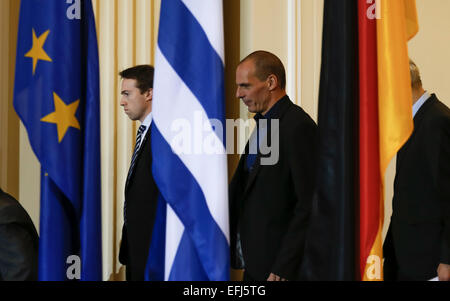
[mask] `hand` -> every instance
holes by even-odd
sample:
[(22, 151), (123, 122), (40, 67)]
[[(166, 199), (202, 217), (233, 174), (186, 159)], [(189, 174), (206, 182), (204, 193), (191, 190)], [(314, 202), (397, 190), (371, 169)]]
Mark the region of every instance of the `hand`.
[(450, 265), (441, 263), (441, 265), (440, 263), (437, 270), (439, 281), (450, 281)]
[(270, 273), (269, 278), (268, 276), (267, 281), (288, 281), (284, 278), (281, 278), (281, 277), (272, 273)]

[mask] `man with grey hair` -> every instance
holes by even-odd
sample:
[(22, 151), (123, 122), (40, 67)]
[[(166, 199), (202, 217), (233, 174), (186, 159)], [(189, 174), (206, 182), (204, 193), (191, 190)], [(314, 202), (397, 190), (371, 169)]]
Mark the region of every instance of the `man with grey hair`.
[(450, 281), (450, 109), (438, 100), (435, 94), (430, 94), (423, 89), (419, 71), (414, 62), (410, 60), (414, 130), (410, 138), (400, 150), (397, 155), (396, 174), (394, 184), (393, 212), (389, 229), (384, 245), (384, 251), (385, 261), (384, 266), (385, 280), (428, 280), (438, 276), (439, 280)]

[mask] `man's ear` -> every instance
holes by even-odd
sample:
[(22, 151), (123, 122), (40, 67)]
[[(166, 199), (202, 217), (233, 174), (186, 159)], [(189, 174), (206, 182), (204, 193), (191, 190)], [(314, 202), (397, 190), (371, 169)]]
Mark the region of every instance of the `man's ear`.
[(145, 93), (146, 100), (151, 101), (152, 101), (153, 95), (153, 88), (149, 88), (151, 89), (147, 90), (146, 95)]
[(270, 74), (268, 77), (267, 81), (268, 83), (268, 87), (270, 91), (272, 91), (276, 89), (278, 85), (278, 81), (277, 77), (273, 74)]

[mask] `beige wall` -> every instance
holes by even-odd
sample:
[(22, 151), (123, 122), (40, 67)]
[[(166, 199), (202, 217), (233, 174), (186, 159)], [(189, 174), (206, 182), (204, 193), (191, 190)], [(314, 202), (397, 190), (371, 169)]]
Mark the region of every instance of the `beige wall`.
[[(260, 50), (264, 50), (269, 51), (277, 55), (286, 66), (287, 60), (287, 40), (286, 36), (287, 32), (287, 1), (257, 0), (242, 0), (240, 6), (240, 59), (242, 59), (253, 51)], [(246, 119), (250, 116), (245, 105), (241, 101), (240, 106), (240, 114), (241, 118)]]
[(323, 11), (324, 0), (301, 0), (301, 32), (300, 37), (301, 43), (298, 51), (301, 51), (301, 64), (297, 76), (301, 77), (296, 82), (299, 95), (301, 100), (299, 103), (312, 118), (317, 122), (318, 104), (318, 96), (320, 76), (322, 37)]
[(409, 48), (410, 56), (416, 63), (421, 71), (424, 88), (429, 91), (437, 94), (438, 98), (450, 107), (450, 20), (449, 16), (450, 10), (450, 1), (446, 0), (417, 0), (417, 4), (419, 23), (419, 33), (409, 43)]
[[(317, 105), (320, 64), (323, 0), (285, 0), (281, 1), (265, 0), (242, 0), (241, 5), (241, 30), (240, 47), (241, 59), (250, 53), (257, 50), (264, 50), (272, 52), (280, 58), (285, 66), (287, 74), (287, 93), (294, 102), (300, 105), (316, 120), (317, 116)], [(247, 118), (248, 114), (245, 105), (241, 104), (241, 118)]]
[(19, 120), (14, 110), (12, 103), (14, 72), (17, 34), (18, 10), (20, 1), (0, 1), (0, 37), (2, 42), (0, 44), (0, 186), (5, 191), (17, 198), (19, 194), (19, 157), (16, 155), (19, 151)]
[[(323, 0), (284, 0), (280, 1), (266, 0), (241, 0), (241, 20), (240, 55), (241, 59), (250, 53), (257, 50), (266, 50), (272, 52), (280, 58), (285, 66), (287, 74), (287, 93), (294, 102), (301, 106), (311, 115), (313, 119), (317, 121), (317, 106), (321, 51)], [(244, 119), (249, 117), (247, 109), (241, 102), (240, 109), (240, 116)]]

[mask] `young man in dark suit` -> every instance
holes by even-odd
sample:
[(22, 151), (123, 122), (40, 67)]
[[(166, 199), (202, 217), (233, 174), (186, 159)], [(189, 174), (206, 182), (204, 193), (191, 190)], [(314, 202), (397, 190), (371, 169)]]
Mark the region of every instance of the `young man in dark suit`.
[[(244, 270), (244, 280), (266, 280), (273, 281), (297, 279), (305, 242), (305, 235), (311, 208), (311, 203), (314, 186), (316, 137), (316, 124), (301, 108), (291, 102), (285, 91), (286, 80), (284, 67), (280, 59), (271, 53), (263, 51), (258, 51), (251, 54), (241, 61), (236, 70), (237, 97), (241, 99), (251, 113), (256, 113), (257, 128), (259, 137), (254, 133), (247, 144), (246, 151), (242, 156), (229, 188), (230, 198), (230, 243), (232, 267)], [(278, 155), (277, 160), (270, 160), (260, 146), (268, 144)]]
[(384, 245), (384, 254), (385, 258), (384, 267), (385, 280), (428, 280), (438, 276), (440, 280), (450, 280), (450, 109), (438, 100), (435, 94), (429, 94), (423, 89), (418, 67), (410, 60), (410, 68), (413, 100), (414, 131), (409, 139), (397, 154), (396, 173), (394, 184), (393, 212), (389, 229)]
[(144, 276), (155, 216), (158, 190), (152, 176), (151, 166), (152, 160), (150, 133), (153, 90), (153, 83), (154, 67), (147, 65), (141, 65), (124, 70), (119, 74), (122, 78), (121, 99), (120, 104), (131, 120), (138, 120), (141, 124), (137, 133), (136, 142), (127, 177), (125, 188), (124, 221), (119, 257), (119, 261), (126, 266), (126, 280), (144, 280)]
[(31, 219), (25, 210), (18, 201), (11, 196), (0, 189), (0, 280), (9, 281), (38, 280), (38, 258), (39, 238), (37, 232)]

